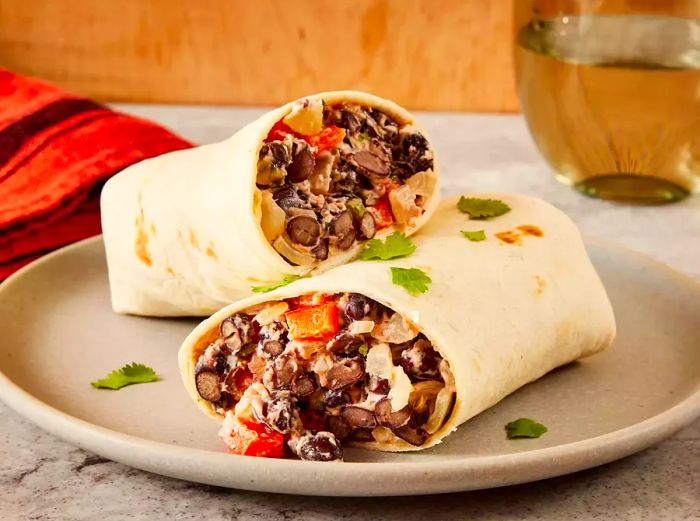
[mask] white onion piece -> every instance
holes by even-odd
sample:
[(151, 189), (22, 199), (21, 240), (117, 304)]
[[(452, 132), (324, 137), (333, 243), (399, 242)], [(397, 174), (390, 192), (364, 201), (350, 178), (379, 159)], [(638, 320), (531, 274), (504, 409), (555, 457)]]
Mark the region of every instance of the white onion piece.
[(370, 320), (362, 320), (358, 321), (353, 321), (348, 328), (348, 332), (353, 336), (366, 333), (370, 333), (374, 329), (375, 323)]
[(434, 408), (426, 424), (425, 429), (429, 434), (433, 434), (444, 424), (446, 417), (450, 410), (455, 392), (447, 388), (443, 388), (438, 394), (436, 399)]
[(417, 197), (426, 198), (431, 195), (435, 187), (436, 179), (434, 172), (428, 170), (423, 172), (417, 173), (409, 178), (404, 185), (389, 192), (389, 200), (393, 214), (398, 224), (403, 225), (412, 225), (416, 218), (423, 214), (422, 204), (418, 205)]
[(428, 380), (415, 383), (413, 386), (413, 390), (409, 398), (409, 403), (414, 411), (421, 413), (427, 411), (429, 407), (435, 400), (438, 393), (445, 387), (443, 383), (436, 380)]
[(392, 371), (391, 388), (388, 395), (391, 401), (392, 411), (399, 411), (409, 403), (409, 399), (412, 391), (412, 385), (409, 378), (401, 367), (394, 366)]
[(254, 316), (253, 320), (257, 322), (261, 325), (266, 325), (276, 320), (280, 316), (288, 311), (289, 305), (285, 302), (279, 302), (274, 304), (266, 306), (262, 309)]
[(310, 252), (308, 253), (302, 252), (294, 248), (286, 239), (284, 235), (281, 235), (274, 241), (273, 246), (275, 250), (288, 260), (295, 264), (302, 266), (308, 266), (314, 264), (316, 260), (314, 256)]
[(263, 191), (262, 196), (261, 209), (262, 213), (261, 218), (261, 226), (263, 233), (268, 241), (272, 242), (283, 233), (285, 224), (286, 215), (283, 209), (279, 207), (273, 198), (272, 194), (268, 191)]
[(319, 99), (310, 100), (308, 99), (302, 99), (294, 103), (290, 112), (283, 119), (284, 123), (297, 133), (308, 136), (320, 132), (323, 127), (323, 101)]
[(400, 344), (411, 340), (417, 336), (419, 332), (417, 328), (413, 324), (398, 313), (394, 313), (390, 319), (382, 321), (375, 326), (371, 333), (372, 337), (383, 342), (395, 343)]
[(368, 352), (366, 359), (366, 372), (373, 376), (391, 381), (392, 377), (393, 364), (391, 350), (388, 344), (381, 343), (372, 347)]

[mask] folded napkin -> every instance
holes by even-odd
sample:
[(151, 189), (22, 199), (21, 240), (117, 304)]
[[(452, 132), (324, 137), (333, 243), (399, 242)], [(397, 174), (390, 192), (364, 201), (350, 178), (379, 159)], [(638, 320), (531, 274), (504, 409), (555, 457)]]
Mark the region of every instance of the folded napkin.
[(102, 185), (109, 177), (135, 162), (167, 152), (192, 146), (189, 142), (150, 122), (114, 111), (93, 101), (73, 95), (40, 81), (0, 69), (0, 281), (25, 264), (51, 250), (89, 236), (100, 233), (99, 196)]

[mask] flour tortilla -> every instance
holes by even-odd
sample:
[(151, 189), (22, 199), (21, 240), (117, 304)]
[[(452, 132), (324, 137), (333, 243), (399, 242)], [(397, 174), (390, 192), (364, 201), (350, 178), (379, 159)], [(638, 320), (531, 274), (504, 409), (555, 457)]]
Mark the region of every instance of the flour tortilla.
[[(390, 451), (418, 450), (434, 445), (464, 422), (495, 404), (520, 387), (540, 377), (555, 368), (608, 347), (614, 338), (616, 329), (613, 312), (604, 288), (588, 257), (576, 226), (566, 215), (544, 201), (519, 195), (481, 194), (474, 197), (498, 198), (513, 208), (509, 213), (491, 220), (471, 220), (456, 208), (457, 198), (444, 201), (432, 219), (413, 239), (418, 249), (410, 257), (389, 261), (355, 261), (312, 278), (301, 280), (269, 293), (254, 296), (227, 306), (197, 326), (182, 345), (179, 355), (181, 374), (188, 392), (206, 414), (221, 421), (211, 404), (199, 397), (195, 385), (194, 373), (197, 354), (218, 335), (218, 325), (225, 318), (252, 305), (300, 295), (309, 292), (358, 292), (381, 302), (414, 322), (449, 364), (455, 379), (457, 394), (452, 414), (442, 428), (428, 438), (424, 446), (416, 447), (398, 439), (387, 443), (354, 443), (361, 447)], [(391, 282), (391, 266), (408, 268), (417, 267), (428, 273), (433, 281), (427, 292), (415, 297)], [(485, 229), (486, 241), (469, 242), (459, 231)], [(523, 235), (517, 227), (531, 224), (542, 230), (544, 236)], [(498, 239), (495, 234), (510, 230), (518, 243), (510, 244)]]
[[(261, 192), (256, 186), (258, 153), (271, 127), (291, 110), (292, 102), (265, 114), (222, 142), (167, 154), (133, 165), (111, 179), (104, 187), (101, 200), (103, 232), (109, 271), (112, 305), (116, 312), (156, 316), (208, 315), (233, 301), (251, 294), (251, 286), (268, 284), (278, 281), (288, 274), (305, 274), (310, 268), (290, 265), (269, 243), (261, 229)], [(389, 115), (402, 125), (410, 124), (425, 134), (416, 124), (411, 114), (393, 102), (362, 92), (341, 91), (316, 94), (305, 98), (325, 100), (329, 104), (348, 102), (376, 108)], [(428, 220), (438, 204), (439, 186), (436, 182), (432, 196), (427, 198), (423, 215), (402, 231), (410, 236)], [(321, 272), (350, 260), (358, 254), (359, 245), (318, 264), (314, 271)], [(394, 232), (396, 227), (390, 226), (376, 234), (381, 237)], [(435, 177), (439, 179), (438, 166), (434, 164)]]

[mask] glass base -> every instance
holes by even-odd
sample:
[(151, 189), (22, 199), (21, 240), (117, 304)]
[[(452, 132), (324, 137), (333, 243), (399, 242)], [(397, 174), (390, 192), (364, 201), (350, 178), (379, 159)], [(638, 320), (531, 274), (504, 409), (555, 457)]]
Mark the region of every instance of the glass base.
[(612, 174), (592, 177), (573, 185), (576, 189), (588, 196), (601, 199), (640, 204), (663, 204), (681, 200), (689, 195), (689, 191), (667, 180), (659, 178), (634, 174)]

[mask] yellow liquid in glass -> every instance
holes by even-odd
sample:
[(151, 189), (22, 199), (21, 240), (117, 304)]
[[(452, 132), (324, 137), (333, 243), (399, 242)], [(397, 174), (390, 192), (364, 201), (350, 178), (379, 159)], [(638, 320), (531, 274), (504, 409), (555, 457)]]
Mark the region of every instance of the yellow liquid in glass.
[(700, 189), (700, 21), (682, 17), (622, 16), (563, 17), (557, 20), (533, 22), (519, 31), (516, 58), (519, 97), (532, 134), (541, 152), (556, 171), (559, 178), (589, 195), (602, 198), (644, 202), (663, 202), (676, 200)]

